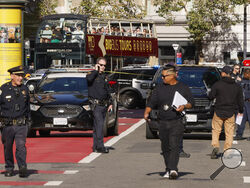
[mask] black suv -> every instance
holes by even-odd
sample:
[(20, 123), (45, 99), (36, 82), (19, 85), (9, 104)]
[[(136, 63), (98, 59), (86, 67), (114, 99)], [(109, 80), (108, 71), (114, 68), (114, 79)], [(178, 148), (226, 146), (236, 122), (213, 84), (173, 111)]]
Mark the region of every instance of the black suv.
[[(211, 131), (211, 124), (213, 113), (213, 102), (208, 99), (207, 93), (211, 90), (211, 86), (220, 79), (220, 72), (216, 67), (188, 65), (180, 65), (178, 72), (178, 80), (184, 83), (190, 87), (195, 103), (194, 108), (186, 110), (186, 115), (184, 119), (185, 127), (185, 131), (190, 132), (194, 130), (205, 131)], [(151, 138), (156, 138), (158, 129), (157, 118), (157, 110), (153, 110), (150, 114), (150, 121), (146, 123), (146, 138), (150, 139)], [(159, 68), (154, 77), (153, 82), (151, 88), (151, 92), (157, 83), (162, 82), (161, 73), (163, 68)]]
[[(48, 71), (32, 92), (31, 86), (30, 85), (31, 94), (30, 105), (32, 121), (32, 124), (28, 131), (28, 136), (32, 137), (36, 135), (36, 130), (38, 130), (41, 136), (48, 136), (51, 130), (63, 131), (78, 130), (91, 130), (93, 127), (93, 115), (89, 106), (88, 95), (88, 88), (86, 78), (87, 72), (78, 72), (75, 68), (74, 70), (66, 69), (55, 69), (57, 70)], [(118, 135), (118, 107), (115, 94), (112, 94), (113, 100), (113, 107), (112, 111), (108, 112), (107, 111), (104, 128), (104, 136), (113, 135)]]
[(149, 86), (152, 82), (153, 77), (156, 72), (158, 68), (156, 65), (156, 67), (137, 65), (130, 65), (132, 66), (127, 66), (117, 71), (109, 76), (109, 82), (112, 87), (118, 94), (119, 102), (126, 108), (130, 109), (144, 105), (147, 95), (148, 90), (143, 88), (146, 86)]

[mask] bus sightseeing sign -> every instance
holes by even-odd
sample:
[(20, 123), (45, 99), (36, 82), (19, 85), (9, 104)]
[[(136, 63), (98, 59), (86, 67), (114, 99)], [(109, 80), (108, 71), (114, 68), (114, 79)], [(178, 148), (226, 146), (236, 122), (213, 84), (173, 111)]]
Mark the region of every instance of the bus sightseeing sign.
[(143, 56), (145, 57), (154, 56), (158, 57), (158, 43), (156, 38), (144, 38), (138, 37), (116, 36), (98, 35), (94, 35), (88, 34), (86, 37), (86, 53), (91, 55), (98, 56), (112, 55), (115, 56)]

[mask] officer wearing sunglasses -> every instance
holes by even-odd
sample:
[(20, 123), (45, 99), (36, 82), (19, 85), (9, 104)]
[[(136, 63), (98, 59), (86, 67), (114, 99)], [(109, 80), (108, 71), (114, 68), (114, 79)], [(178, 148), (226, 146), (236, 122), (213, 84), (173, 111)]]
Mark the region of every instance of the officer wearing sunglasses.
[(93, 135), (93, 150), (94, 152), (103, 153), (109, 153), (109, 149), (108, 148), (104, 146), (103, 137), (103, 130), (105, 118), (107, 110), (110, 111), (112, 108), (111, 98), (110, 91), (104, 72), (107, 63), (105, 58), (101, 57), (99, 58), (98, 58), (95, 66), (95, 70), (87, 74), (86, 78), (88, 83), (88, 92), (91, 109), (92, 109), (94, 118)]
[(13, 148), (14, 140), (16, 145), (16, 158), (19, 169), (19, 176), (23, 178), (23, 177), (27, 177), (26, 151), (26, 145), (25, 147), (27, 132), (27, 125), (29, 122), (28, 120), (30, 119), (29, 96), (28, 88), (22, 83), (24, 74), (23, 66), (19, 66), (9, 69), (8, 72), (10, 73), (11, 81), (4, 84), (0, 87), (0, 107), (1, 109), (0, 114), (0, 118), (2, 129), (1, 128), (2, 136), (2, 142), (4, 146), (5, 168), (6, 169), (5, 174), (6, 177), (10, 177), (14, 175), (13, 171), (14, 169)]

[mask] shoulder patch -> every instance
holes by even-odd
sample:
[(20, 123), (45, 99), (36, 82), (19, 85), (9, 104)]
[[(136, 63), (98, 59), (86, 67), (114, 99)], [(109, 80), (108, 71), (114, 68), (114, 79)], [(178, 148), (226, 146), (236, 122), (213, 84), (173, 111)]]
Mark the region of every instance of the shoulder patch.
[(2, 94), (2, 90), (0, 88), (0, 96)]

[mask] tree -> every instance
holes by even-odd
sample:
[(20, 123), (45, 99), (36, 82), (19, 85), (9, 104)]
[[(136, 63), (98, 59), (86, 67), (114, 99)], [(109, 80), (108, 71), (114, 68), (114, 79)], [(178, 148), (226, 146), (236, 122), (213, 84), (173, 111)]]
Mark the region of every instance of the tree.
[(190, 35), (190, 39), (192, 39), (196, 45), (196, 49), (200, 58), (204, 56), (203, 50), (204, 44), (208, 45), (207, 39), (211, 38), (211, 36), (223, 36), (225, 31), (230, 31), (231, 26), (236, 24), (241, 21), (240, 16), (235, 11), (236, 5), (241, 5), (245, 3), (249, 3), (249, 0), (187, 0), (175, 0), (171, 1), (159, 0), (155, 0), (154, 5), (158, 7), (158, 11), (159, 15), (165, 18), (168, 25), (172, 25), (174, 23), (175, 15), (180, 11), (186, 11), (186, 16), (187, 24), (186, 28)]
[(112, 18), (122, 18), (126, 19), (137, 18), (143, 18), (145, 15), (145, 10), (142, 6), (138, 5), (133, 1), (135, 0), (82, 0), (80, 6), (78, 7), (73, 8), (72, 10), (74, 13), (87, 14), (93, 17)]
[(52, 14), (55, 14), (56, 13), (55, 8), (57, 7), (58, 3), (58, 1), (56, 0), (41, 0), (39, 5), (40, 11), (40, 15), (41, 17), (44, 16)]

